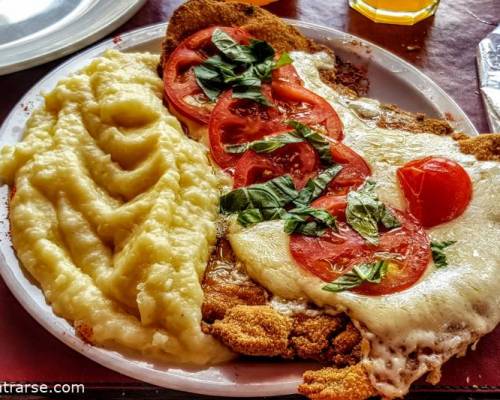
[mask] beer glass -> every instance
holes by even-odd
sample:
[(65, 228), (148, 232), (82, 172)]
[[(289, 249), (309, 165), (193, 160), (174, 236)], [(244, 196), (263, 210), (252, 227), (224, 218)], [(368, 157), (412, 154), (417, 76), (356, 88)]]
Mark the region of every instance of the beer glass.
[(439, 4), (439, 0), (349, 0), (350, 6), (364, 15), (376, 22), (394, 24), (411, 25), (434, 14)]

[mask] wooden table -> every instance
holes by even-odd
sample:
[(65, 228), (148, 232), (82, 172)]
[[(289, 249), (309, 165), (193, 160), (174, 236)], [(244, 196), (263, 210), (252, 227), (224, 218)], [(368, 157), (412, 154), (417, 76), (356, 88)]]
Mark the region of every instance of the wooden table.
[[(412, 27), (375, 24), (347, 6), (347, 0), (282, 0), (269, 6), (269, 10), (281, 16), (312, 22), (332, 27), (352, 33), (375, 43), (395, 53), (419, 68), (432, 78), (453, 97), (469, 116), (480, 132), (488, 131), (485, 114), (479, 93), (475, 62), (475, 53), (478, 42), (492, 30), (500, 21), (500, 0), (443, 0), (435, 17), (423, 21)], [(13, 106), (32, 85), (65, 59), (61, 59), (42, 66), (0, 77), (0, 122), (2, 122)], [(125, 393), (128, 398), (197, 399), (206, 397), (159, 389), (146, 385), (125, 388), (120, 385), (116, 390), (110, 389), (87, 388), (87, 394), (92, 391), (91, 397), (122, 398)], [(108, 37), (146, 25), (168, 20), (173, 11), (183, 0), (149, 0), (143, 8), (128, 22)], [(26, 315), (24, 331), (36, 331), (42, 329)], [(17, 304), (11, 305), (8, 310), (15, 313), (23, 312)], [(36, 335), (44, 340), (56, 340), (48, 337), (43, 338), (45, 332)], [(440, 398), (460, 398), (455, 395), (440, 395)], [(425, 395), (413, 395), (412, 398), (426, 398)], [(297, 396), (287, 396), (282, 398), (297, 398)]]

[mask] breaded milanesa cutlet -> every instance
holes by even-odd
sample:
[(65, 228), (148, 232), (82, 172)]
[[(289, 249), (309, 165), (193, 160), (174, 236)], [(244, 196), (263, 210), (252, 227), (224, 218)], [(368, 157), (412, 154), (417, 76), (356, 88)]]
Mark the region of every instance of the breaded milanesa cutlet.
[[(245, 355), (254, 356), (280, 357), (286, 359), (297, 359), (314, 360), (339, 368), (347, 368), (358, 364), (361, 358), (361, 335), (346, 315), (342, 314), (333, 316), (325, 313), (311, 305), (290, 315), (281, 313), (271, 306), (272, 294), (251, 280), (235, 258), (228, 241), (222, 238), (218, 242), (217, 246), (208, 264), (202, 284), (204, 292), (204, 302), (202, 308), (203, 321), (202, 328), (205, 333), (212, 335), (234, 351)], [(352, 374), (359, 373), (359, 380), (366, 380), (366, 373), (361, 367), (353, 370)], [(328, 385), (341, 388), (340, 383), (331, 381)], [(339, 375), (331, 374), (332, 378), (337, 379)]]
[(307, 396), (313, 400), (362, 400), (377, 395), (371, 384), (367, 374), (361, 364), (356, 365), (340, 369), (332, 368), (326, 368), (316, 371), (308, 371), (303, 375), (304, 383), (299, 386), (299, 392)]
[[(228, 242), (221, 239), (207, 268), (202, 285), (205, 297), (202, 308), (204, 332), (212, 335), (235, 351), (245, 355), (318, 360), (330, 366), (317, 371), (309, 371), (304, 374), (304, 382), (298, 390), (313, 399), (361, 400), (373, 396), (375, 392), (361, 363), (361, 335), (346, 315), (329, 315), (311, 305), (305, 310), (292, 313), (282, 313), (272, 302), (272, 295), (249, 278), (240, 264), (235, 260)], [(326, 51), (334, 57), (333, 51), (308, 39), (296, 29), (265, 10), (251, 5), (219, 0), (189, 0), (177, 9), (170, 20), (162, 48), (162, 55), (159, 71), (180, 42), (199, 30), (212, 26), (228, 26), (241, 27), (255, 37), (268, 42), (279, 52), (296, 50), (308, 52)], [(431, 132), (437, 134), (452, 134), (452, 129), (447, 121), (427, 117), (422, 114), (406, 112), (393, 105), (382, 105), (380, 114), (375, 121), (379, 127), (394, 129), (400, 128), (415, 132)], [(353, 99), (366, 93), (366, 78), (361, 71), (337, 58), (335, 68), (320, 71), (322, 80), (342, 95)], [(462, 151), (476, 155), (479, 159), (500, 159), (499, 135), (488, 135), (490, 138), (480, 138), (457, 137)]]

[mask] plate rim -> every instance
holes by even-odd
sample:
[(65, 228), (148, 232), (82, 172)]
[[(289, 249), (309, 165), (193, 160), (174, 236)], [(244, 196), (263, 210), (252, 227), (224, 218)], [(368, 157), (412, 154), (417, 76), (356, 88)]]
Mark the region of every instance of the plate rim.
[[(37, 51), (33, 57), (24, 58), (20, 60), (6, 64), (0, 65), (0, 76), (6, 75), (34, 67), (57, 59), (74, 52), (94, 43), (122, 25), (134, 15), (148, 0), (126, 0), (129, 4), (125, 3), (120, 12), (112, 19), (108, 21), (104, 21), (100, 28), (94, 31), (86, 31), (78, 33), (78, 39), (75, 41), (64, 43), (48, 52), (41, 50), (43, 46)], [(54, 31), (47, 35), (42, 37), (46, 40), (54, 35), (60, 34), (67, 27), (62, 27), (62, 29)]]
[[(298, 380), (260, 384), (241, 384), (226, 382), (208, 382), (189, 376), (180, 376), (164, 370), (160, 371), (146, 366), (140, 368), (136, 365), (131, 363), (124, 363), (124, 356), (111, 350), (95, 346), (89, 346), (75, 335), (71, 336), (63, 332), (62, 324), (68, 322), (54, 313), (50, 307), (52, 313), (46, 313), (44, 307), (25, 291), (18, 275), (22, 275), (22, 279), (28, 280), (23, 269), (20, 265), (17, 272), (6, 260), (4, 253), (0, 250), (0, 273), (10, 291), (26, 311), (46, 330), (63, 343), (91, 360), (105, 367), (137, 380), (171, 389), (200, 394), (220, 396), (234, 396), (237, 387), (237, 395), (243, 397), (283, 395), (297, 393)], [(80, 68), (79, 64), (86, 63), (93, 57), (108, 49), (126, 50), (121, 45), (125, 42), (150, 31), (154, 33), (165, 32), (168, 23), (163, 22), (149, 25), (121, 34), (122, 41), (117, 43), (111, 39), (99, 43), (72, 57), (52, 70), (30, 88), (13, 108), (0, 126), (0, 140), (5, 134), (6, 128), (18, 113), (27, 113), (23, 106), (30, 98), (36, 98), (35, 104), (41, 103), (40, 89), (46, 81), (55, 78), (61, 78), (60, 74), (74, 65), (76, 70)], [(380, 53), (391, 58), (398, 63), (403, 63), (411, 73), (416, 74), (428, 82), (451, 104), (458, 110), (472, 128), (471, 135), (478, 134), (476, 129), (466, 114), (451, 97), (430, 78), (409, 63), (390, 52), (364, 39), (337, 29), (297, 20), (284, 19), (289, 23), (299, 28), (303, 27), (323, 31), (352, 40), (357, 40)], [(156, 36), (149, 38), (141, 42), (146, 42)]]

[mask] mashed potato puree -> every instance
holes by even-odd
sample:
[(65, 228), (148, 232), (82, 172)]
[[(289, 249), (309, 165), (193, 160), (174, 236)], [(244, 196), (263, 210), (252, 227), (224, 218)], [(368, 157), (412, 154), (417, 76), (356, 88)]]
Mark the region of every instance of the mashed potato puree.
[(216, 235), (215, 223), (218, 211), (219, 182), (208, 162), (205, 148), (184, 135), (178, 122), (162, 104), (162, 82), (156, 74), (157, 56), (145, 53), (131, 54), (109, 51), (81, 71), (59, 82), (53, 91), (45, 95), (45, 106), (34, 112), (27, 125), (23, 141), (16, 145), (3, 147), (0, 154), (0, 179), (17, 189), (10, 203), (10, 219), (13, 244), (23, 265), (38, 282), (55, 312), (73, 322), (79, 334), (95, 345), (118, 345), (172, 361), (199, 364), (221, 362), (231, 357), (231, 353), (211, 337), (202, 333), (200, 328), (203, 293), (200, 282)]

